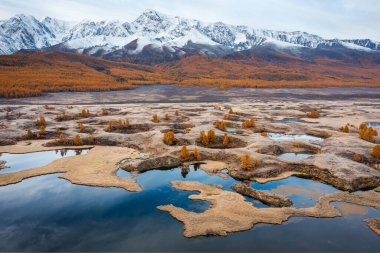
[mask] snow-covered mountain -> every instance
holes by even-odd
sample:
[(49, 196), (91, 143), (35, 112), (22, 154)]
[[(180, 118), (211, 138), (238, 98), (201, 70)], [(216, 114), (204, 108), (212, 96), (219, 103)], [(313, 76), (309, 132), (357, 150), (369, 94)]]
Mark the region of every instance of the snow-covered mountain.
[(329, 40), (322, 37), (304, 32), (290, 32), (256, 29), (251, 27), (230, 25), (220, 22), (210, 23), (162, 14), (153, 10), (146, 10), (134, 22), (108, 21), (97, 22), (89, 20), (85, 20), (76, 24), (55, 19), (48, 17), (40, 21), (31, 16), (17, 15), (7, 20), (0, 21), (0, 54), (10, 54), (22, 49), (60, 50), (78, 52), (96, 56), (100, 55), (111, 58), (123, 58), (141, 55), (156, 56), (160, 54), (179, 57), (186, 54), (195, 53), (217, 56), (232, 52), (253, 49), (262, 46), (269, 46), (280, 49), (309, 48), (344, 48), (371, 51), (380, 51), (380, 43), (367, 39), (338, 40), (340, 39)]

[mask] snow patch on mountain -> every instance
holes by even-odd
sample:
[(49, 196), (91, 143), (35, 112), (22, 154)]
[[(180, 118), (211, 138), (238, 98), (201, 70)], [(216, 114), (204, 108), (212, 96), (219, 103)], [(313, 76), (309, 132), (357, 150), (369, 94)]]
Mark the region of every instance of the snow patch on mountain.
[[(257, 29), (250, 27), (229, 25), (221, 22), (211, 23), (164, 14), (153, 10), (145, 10), (134, 22), (108, 21), (98, 21), (84, 20), (78, 23), (72, 23), (48, 17), (40, 21), (31, 16), (17, 15), (7, 20), (0, 21), (0, 54), (9, 54), (22, 49), (42, 49), (57, 45), (79, 52), (95, 52), (102, 50), (107, 53), (122, 49), (128, 44), (135, 40), (138, 48), (126, 50), (132, 54), (136, 54), (143, 51), (146, 46), (154, 49), (172, 52), (178, 52), (189, 43), (224, 48), (229, 50), (238, 51), (250, 49), (265, 45), (271, 45), (279, 49), (303, 47), (312, 48), (344, 48), (369, 51), (373, 50), (380, 51), (380, 43), (369, 40), (354, 39), (350, 40), (327, 40), (319, 36), (299, 31), (291, 32)], [(210, 51), (200, 47), (200, 53), (206, 53)]]

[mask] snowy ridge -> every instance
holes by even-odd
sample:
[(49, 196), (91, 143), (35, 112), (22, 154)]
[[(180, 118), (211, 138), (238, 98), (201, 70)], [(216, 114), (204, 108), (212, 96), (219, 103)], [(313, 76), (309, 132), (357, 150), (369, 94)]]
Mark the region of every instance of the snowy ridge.
[[(0, 21), (0, 54), (10, 54), (23, 49), (43, 49), (51, 47), (91, 54), (96, 54), (100, 51), (104, 54), (122, 50), (131, 55), (140, 53), (147, 47), (160, 51), (166, 50), (184, 53), (182, 49), (193, 43), (208, 46), (216, 46), (235, 51), (240, 51), (254, 48), (264, 45), (270, 45), (279, 48), (292, 48), (296, 47), (317, 48), (346, 48), (355, 50), (380, 51), (380, 43), (367, 39), (339, 40), (340, 39), (328, 40), (316, 35), (298, 31), (290, 32), (256, 29), (249, 27), (228, 25), (221, 22), (210, 23), (162, 14), (153, 10), (145, 10), (134, 22), (108, 21), (98, 21), (84, 20), (76, 24), (48, 17), (40, 21), (32, 16), (17, 15), (7, 20)], [(209, 51), (202, 48), (198, 53), (204, 53)], [(133, 48), (126, 46), (135, 43)]]

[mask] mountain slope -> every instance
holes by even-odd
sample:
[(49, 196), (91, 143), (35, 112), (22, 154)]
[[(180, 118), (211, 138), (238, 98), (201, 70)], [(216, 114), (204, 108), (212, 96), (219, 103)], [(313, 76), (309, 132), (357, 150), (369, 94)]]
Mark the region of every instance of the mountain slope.
[(304, 49), (301, 54), (294, 55), (279, 52), (269, 47), (260, 49), (240, 51), (221, 58), (210, 57), (201, 55), (195, 55), (184, 57), (176, 61), (150, 66), (121, 62), (110, 61), (75, 53), (55, 52), (22, 52), (11, 55), (0, 56), (0, 97), (19, 97), (40, 95), (46, 91), (101, 91), (132, 88), (136, 85), (143, 84), (160, 84), (196, 85), (225, 88), (231, 87), (299, 87), (342, 86), (380, 86), (380, 54), (371, 54), (358, 50), (354, 55), (350, 49)]
[(288, 49), (296, 50), (302, 48), (320, 49), (325, 48), (348, 48), (356, 50), (376, 51), (380, 52), (380, 43), (367, 39), (337, 40), (328, 40), (316, 35), (298, 31), (289, 32), (257, 29), (245, 26), (236, 26), (225, 24), (221, 22), (210, 23), (162, 14), (153, 10), (146, 10), (134, 22), (108, 21), (96, 21), (87, 20), (74, 24), (47, 17), (40, 22), (32, 16), (18, 15), (0, 23), (0, 54), (10, 54), (22, 49), (33, 49), (56, 50), (82, 53), (87, 55), (102, 56), (108, 59), (116, 59), (120, 60), (131, 59), (138, 61), (146, 62), (150, 55), (155, 55), (154, 63), (158, 58), (162, 62), (179, 59), (186, 55), (199, 54), (215, 57), (220, 57), (235, 52), (270, 46), (275, 47), (279, 50)]
[(21, 52), (7, 56), (0, 56), (0, 97), (20, 97), (41, 95), (45, 91), (88, 91), (109, 90), (133, 88), (134, 85), (141, 84), (159, 83), (160, 79), (154, 74), (152, 68), (145, 66), (127, 63), (111, 62), (97, 58), (89, 57), (78, 54), (59, 52), (46, 52), (42, 53), (30, 52)]

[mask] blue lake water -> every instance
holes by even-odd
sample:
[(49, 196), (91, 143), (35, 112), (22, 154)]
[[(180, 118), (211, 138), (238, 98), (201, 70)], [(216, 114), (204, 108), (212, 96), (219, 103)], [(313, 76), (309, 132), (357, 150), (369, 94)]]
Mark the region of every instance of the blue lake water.
[[(258, 225), (252, 230), (231, 234), (226, 237), (207, 237), (187, 238), (183, 237), (183, 225), (168, 214), (157, 209), (158, 205), (172, 204), (197, 212), (202, 212), (210, 205), (206, 202), (188, 200), (188, 196), (193, 193), (175, 190), (168, 182), (175, 180), (196, 180), (207, 183), (221, 184), (228, 190), (236, 182), (233, 178), (224, 179), (216, 175), (210, 176), (201, 170), (190, 166), (189, 170), (180, 168), (150, 171), (136, 176), (136, 180), (143, 186), (144, 190), (136, 193), (128, 192), (122, 189), (80, 186), (58, 178), (59, 174), (47, 175), (29, 179), (17, 184), (0, 187), (0, 251), (169, 251), (216, 251), (220, 252), (233, 251), (346, 251), (369, 251), (376, 252), (380, 247), (380, 238), (369, 229), (361, 220), (370, 217), (380, 217), (380, 212), (370, 208), (366, 215), (352, 215), (331, 219), (293, 218), (282, 225)], [(255, 189), (273, 190), (282, 185), (297, 185), (324, 193), (337, 191), (333, 187), (309, 180), (292, 177), (287, 179), (263, 184), (251, 183)], [(309, 197), (303, 194), (294, 194), (289, 196), (297, 206), (312, 206), (317, 198)], [(130, 176), (128, 172), (118, 171), (119, 176)], [(265, 205), (254, 202), (256, 206), (265, 208)], [(18, 159), (16, 154), (12, 159)], [(34, 155), (40, 156), (41, 152)]]
[(89, 149), (84, 149), (82, 150), (58, 150), (39, 152), (34, 153), (18, 154), (10, 154), (6, 153), (0, 154), (0, 160), (7, 161), (6, 166), (10, 168), (0, 170), (0, 174), (14, 172), (22, 170), (46, 165), (55, 160), (63, 157), (70, 156), (79, 155), (88, 153)]

